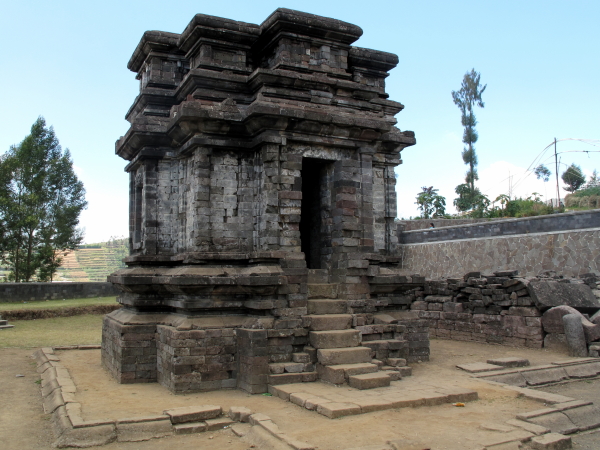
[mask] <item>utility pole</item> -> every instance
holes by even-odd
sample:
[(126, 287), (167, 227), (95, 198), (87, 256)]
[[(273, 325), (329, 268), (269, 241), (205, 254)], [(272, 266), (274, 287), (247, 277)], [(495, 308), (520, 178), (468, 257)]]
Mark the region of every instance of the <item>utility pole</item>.
[(557, 147), (556, 149), (557, 141), (555, 137), (554, 142), (554, 147), (555, 165), (556, 181), (557, 201), (557, 207), (560, 207), (560, 193), (559, 189), (558, 172), (558, 170)]

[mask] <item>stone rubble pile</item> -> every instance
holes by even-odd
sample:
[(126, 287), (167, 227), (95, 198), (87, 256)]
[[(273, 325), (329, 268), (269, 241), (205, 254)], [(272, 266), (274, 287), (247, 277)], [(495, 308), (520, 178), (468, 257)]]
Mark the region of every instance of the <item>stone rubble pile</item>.
[(593, 274), (585, 274), (577, 278), (566, 278), (551, 272), (534, 277), (519, 277), (516, 269), (487, 275), (477, 272), (469, 272), (462, 278), (451, 278), (443, 280), (426, 280), (418, 275), (403, 278), (398, 284), (404, 287), (387, 296), (388, 307), (404, 305), (417, 313), (418, 317), (427, 321), (430, 336), (446, 339), (494, 343), (507, 345), (539, 348), (552, 345), (557, 339), (565, 342), (564, 338), (548, 337), (549, 333), (565, 335), (560, 322), (560, 329), (544, 329), (542, 315), (554, 307), (564, 308), (566, 304), (573, 311), (581, 316), (587, 342), (591, 343), (600, 340), (600, 317), (594, 316), (595, 324), (584, 316), (585, 312), (593, 313), (600, 310), (599, 278)]

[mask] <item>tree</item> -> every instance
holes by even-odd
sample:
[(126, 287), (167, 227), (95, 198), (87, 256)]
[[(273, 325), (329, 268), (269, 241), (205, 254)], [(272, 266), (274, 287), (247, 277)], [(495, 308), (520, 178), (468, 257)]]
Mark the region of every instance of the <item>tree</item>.
[(544, 181), (545, 182), (549, 181), (550, 176), (551, 172), (547, 167), (542, 164), (541, 164), (534, 169), (534, 175), (535, 173), (537, 179), (540, 180), (540, 179)]
[(561, 176), (562, 180), (567, 186), (562, 188), (569, 192), (574, 192), (578, 189), (583, 185), (585, 181), (585, 177), (582, 172), (580, 167), (572, 163)]
[(454, 201), (455, 207), (460, 211), (473, 211), (473, 217), (481, 217), (489, 206), (490, 202), (488, 198), (477, 188), (472, 189), (468, 184), (460, 184), (455, 189), (455, 193), (459, 196)]
[(87, 206), (83, 184), (78, 179), (74, 172), (69, 150), (63, 152), (52, 127), (47, 128), (44, 118), (39, 117), (31, 128), (31, 132), (20, 144), (12, 146), (0, 159), (0, 255), (0, 261), (9, 266), (10, 270), (9, 279), (17, 282), (31, 281), (34, 277), (42, 281), (51, 280), (62, 261), (61, 254), (74, 248), (82, 242), (83, 232), (77, 228), (81, 211)]
[(591, 188), (596, 187), (600, 185), (600, 180), (597, 172), (595, 168), (593, 172), (590, 177), (588, 182), (585, 186), (585, 188)]
[(443, 217), (445, 214), (446, 199), (437, 193), (439, 189), (434, 189), (432, 185), (429, 187), (422, 187), (422, 192), (419, 193), (416, 198), (416, 203), (424, 219)]
[[(477, 122), (473, 110), (474, 105), (484, 108), (484, 104), (482, 100), (482, 95), (488, 85), (481, 87), (480, 82), (480, 74), (473, 69), (464, 75), (460, 91), (452, 91), (452, 96), (454, 103), (458, 106), (461, 111), (461, 122), (464, 127), (463, 137), (462, 141), (466, 146), (463, 150), (462, 157), (465, 164), (470, 165), (465, 177), (465, 185), (470, 189), (470, 194), (465, 196), (460, 202), (463, 203), (468, 199), (477, 197), (475, 190), (475, 181), (479, 179), (476, 168), (478, 161), (474, 145), (478, 139), (478, 135), (475, 129)], [(470, 205), (464, 204), (467, 210), (472, 209), (475, 205)]]

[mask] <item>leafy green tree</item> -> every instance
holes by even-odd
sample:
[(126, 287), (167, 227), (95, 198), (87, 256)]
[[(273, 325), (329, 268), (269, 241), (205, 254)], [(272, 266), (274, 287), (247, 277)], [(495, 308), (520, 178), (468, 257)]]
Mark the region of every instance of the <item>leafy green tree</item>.
[(439, 189), (434, 189), (433, 186), (428, 187), (422, 187), (422, 191), (416, 197), (418, 208), (422, 212), (422, 217), (426, 219), (444, 217), (445, 213), (446, 199), (442, 196), (438, 194)]
[(465, 177), (465, 185), (470, 189), (470, 194), (464, 195), (459, 202), (465, 209), (459, 209), (462, 211), (466, 211), (475, 207), (475, 204), (464, 203), (471, 199), (479, 198), (476, 192), (475, 181), (479, 179), (476, 168), (478, 161), (474, 145), (478, 139), (478, 135), (475, 129), (477, 122), (472, 108), (476, 105), (483, 108), (485, 103), (482, 100), (482, 95), (488, 85), (480, 86), (480, 74), (473, 69), (464, 75), (460, 91), (452, 91), (452, 97), (454, 102), (459, 108), (461, 112), (461, 120), (464, 130), (462, 142), (466, 145), (462, 153), (462, 157), (465, 164), (469, 166), (468, 170)]
[(550, 176), (551, 172), (547, 167), (542, 164), (541, 164), (534, 169), (534, 175), (535, 173), (537, 179), (540, 180), (540, 179), (544, 181), (545, 182), (549, 181)]
[(460, 211), (472, 211), (471, 215), (474, 217), (482, 217), (490, 204), (490, 200), (477, 188), (472, 189), (468, 184), (460, 184), (455, 189), (455, 193), (459, 196), (454, 201), (455, 207)]
[(582, 172), (580, 167), (572, 163), (561, 176), (562, 180), (567, 186), (562, 188), (569, 192), (574, 192), (582, 186), (585, 182), (585, 177)]
[(62, 261), (62, 254), (81, 243), (83, 236), (82, 231), (77, 228), (81, 211), (87, 206), (84, 187), (75, 174), (69, 150), (63, 152), (52, 127), (47, 128), (44, 120), (41, 116), (33, 125), (30, 133), (20, 144), (12, 146), (0, 159), (0, 224), (2, 228), (0, 235), (0, 262), (7, 264), (10, 269), (9, 279), (17, 282), (31, 281), (34, 277), (42, 281), (51, 280)]

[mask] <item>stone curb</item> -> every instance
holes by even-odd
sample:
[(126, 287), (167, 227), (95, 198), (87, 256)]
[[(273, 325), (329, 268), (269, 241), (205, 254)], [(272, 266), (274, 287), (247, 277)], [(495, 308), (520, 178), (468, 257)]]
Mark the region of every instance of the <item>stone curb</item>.
[(299, 441), (286, 435), (285, 433), (281, 432), (278, 426), (273, 422), (269, 416), (261, 413), (249, 415), (249, 423), (253, 426), (258, 426), (276, 438), (295, 450), (315, 450), (314, 446)]
[[(507, 424), (520, 428), (535, 435), (528, 443), (532, 448), (553, 450), (571, 448), (571, 439), (566, 435), (600, 428), (600, 410), (594, 407), (592, 402), (574, 399), (569, 397), (559, 395), (485, 379), (487, 377), (474, 375), (474, 377), (484, 382), (517, 392), (521, 396), (552, 406), (528, 412), (517, 414), (516, 419), (507, 421)], [(495, 448), (493, 445), (483, 448), (491, 450)], [(565, 365), (574, 366), (573, 362), (569, 361)], [(543, 367), (556, 368), (557, 365)], [(589, 363), (586, 361), (578, 366)]]
[[(596, 358), (582, 358), (579, 360), (568, 360), (555, 362), (545, 365), (531, 367), (513, 368), (481, 373), (474, 373), (470, 376), (484, 381), (494, 381), (511, 378), (516, 382), (520, 382), (520, 385), (539, 386), (554, 384), (569, 380), (594, 379), (600, 377), (600, 361)], [(508, 384), (501, 381), (499, 383)]]
[(248, 423), (254, 426), (258, 426), (294, 450), (314, 450), (313, 446), (296, 440), (281, 432), (276, 424), (265, 414), (252, 414), (251, 410), (245, 407), (231, 407), (225, 415), (220, 406), (210, 405), (189, 406), (167, 410), (162, 414), (144, 417), (84, 421), (81, 412), (81, 404), (75, 401), (74, 396), (76, 387), (68, 371), (62, 364), (59, 357), (55, 355), (54, 350), (74, 350), (97, 349), (101, 346), (67, 346), (39, 349), (32, 355), (36, 362), (37, 370), (42, 377), (41, 390), (44, 409), (47, 414), (52, 414), (53, 429), (56, 439), (54, 446), (59, 448), (72, 447), (83, 447), (103, 445), (113, 442), (135, 442), (164, 437), (174, 434), (187, 434), (218, 430), (231, 426), (236, 423)]

